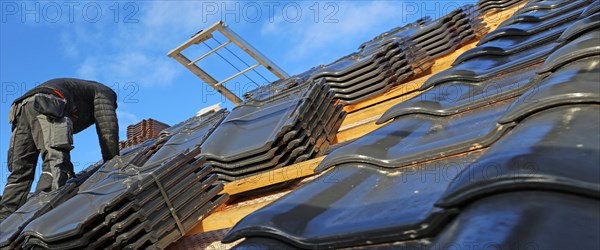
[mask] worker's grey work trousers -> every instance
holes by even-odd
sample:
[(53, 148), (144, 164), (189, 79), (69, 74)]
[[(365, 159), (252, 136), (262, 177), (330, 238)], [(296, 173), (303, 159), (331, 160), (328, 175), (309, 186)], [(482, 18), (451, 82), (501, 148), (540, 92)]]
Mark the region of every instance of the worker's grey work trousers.
[[(35, 170), (40, 152), (43, 160), (42, 167), (42, 172), (36, 188), (36, 193), (43, 191), (48, 192), (55, 190), (64, 185), (69, 178), (74, 176), (72, 164), (70, 160), (70, 152), (72, 148), (72, 124), (68, 116), (57, 117), (51, 116), (57, 114), (56, 110), (47, 111), (46, 109), (64, 108), (64, 104), (60, 98), (44, 94), (37, 94), (11, 107), (12, 133), (8, 153), (8, 166), (9, 174), (0, 205), (0, 222), (14, 212), (25, 203), (34, 180)], [(56, 107), (56, 103), (63, 104)]]

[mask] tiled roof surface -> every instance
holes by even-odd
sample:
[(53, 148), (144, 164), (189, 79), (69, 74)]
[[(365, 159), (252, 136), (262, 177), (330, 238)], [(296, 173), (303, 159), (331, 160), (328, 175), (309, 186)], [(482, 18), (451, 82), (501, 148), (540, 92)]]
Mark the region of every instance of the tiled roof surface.
[[(459, 248), (600, 248), (600, 243), (592, 240), (600, 236), (600, 107), (600, 1), (586, 0), (556, 1), (531, 1), (490, 33), (483, 20), (482, 14), (512, 8), (523, 1), (509, 0), (482, 0), (475, 6), (464, 6), (435, 21), (427, 17), (384, 33), (361, 45), (358, 51), (340, 59), (247, 93), (244, 102), (230, 111), (216, 110), (196, 116), (162, 131), (157, 139), (121, 151), (121, 155), (106, 163), (90, 166), (57, 192), (34, 195), (24, 206), (0, 224), (0, 248), (165, 248), (188, 232), (206, 232), (194, 226), (212, 212), (226, 217), (216, 229), (226, 228), (241, 220), (224, 236), (228, 229), (185, 239), (204, 240), (194, 247), (235, 246), (239, 249), (322, 248), (434, 249)], [(356, 110), (364, 100), (409, 83), (409, 79), (421, 77), (436, 68), (435, 61), (478, 39), (478, 45), (456, 57), (451, 67), (421, 81), (422, 85), (410, 87), (405, 98), (386, 100), (384, 104), (369, 101), (346, 122), (347, 110)], [(371, 133), (340, 137), (343, 121), (345, 134), (355, 126), (369, 125)], [(244, 212), (227, 217), (231, 211), (260, 209), (246, 217)], [(257, 189), (247, 187), (253, 182), (266, 182)], [(218, 207), (230, 198), (226, 193), (234, 195), (227, 207)], [(315, 176), (301, 179), (307, 169)], [(288, 178), (290, 168), (298, 177)], [(229, 246), (213, 242), (222, 239)], [(307, 166), (290, 165), (301, 162)]]
[(410, 100), (392, 107), (379, 120), (383, 127), (329, 154), (321, 163), (316, 171), (328, 170), (319, 181), (311, 182), (241, 220), (224, 238), (225, 243), (245, 238), (237, 249), (283, 247), (324, 248), (391, 245), (442, 249), (471, 243), (506, 248), (534, 247), (538, 249), (599, 248), (600, 243), (594, 240), (600, 233), (600, 134), (600, 84), (600, 31), (598, 27), (598, 1), (578, 0), (550, 6), (547, 1), (529, 3), (523, 10), (481, 39), (478, 47), (465, 53), (457, 59), (452, 68), (434, 75), (421, 88), (424, 92)]

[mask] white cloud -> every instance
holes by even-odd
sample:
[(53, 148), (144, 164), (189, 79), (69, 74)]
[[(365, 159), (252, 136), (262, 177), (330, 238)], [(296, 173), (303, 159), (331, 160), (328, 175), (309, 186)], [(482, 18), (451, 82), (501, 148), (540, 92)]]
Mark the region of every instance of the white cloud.
[(120, 136), (118, 136), (124, 140), (126, 139), (127, 126), (132, 125), (141, 121), (135, 114), (127, 112), (128, 111), (123, 111), (121, 107), (116, 111), (119, 125), (119, 132)]
[(121, 83), (134, 82), (144, 86), (161, 86), (170, 85), (175, 77), (183, 70), (173, 63), (165, 56), (157, 56), (149, 55), (139, 52), (120, 52), (122, 53), (106, 56), (100, 56), (99, 58), (91, 57), (86, 58), (78, 70), (79, 77), (87, 79), (96, 79), (102, 82), (116, 82)]
[(205, 26), (200, 17), (200, 2), (188, 1), (176, 2), (153, 1), (149, 2), (139, 3), (139, 12), (135, 16), (137, 22), (127, 23), (120, 20), (116, 24), (112, 19), (92, 24), (83, 22), (71, 24), (68, 30), (60, 34), (63, 52), (67, 58), (81, 58), (80, 64), (76, 66), (78, 76), (87, 79), (93, 79), (103, 82), (135, 82), (145, 86), (170, 85), (177, 76), (186, 70), (172, 59), (167, 57), (166, 53), (187, 39), (187, 34), (191, 35), (200, 28)]
[(60, 39), (60, 41), (63, 47), (63, 50), (66, 56), (71, 58), (75, 58), (80, 55), (76, 45), (72, 40), (71, 42), (71, 36), (67, 33), (62, 33)]
[[(107, 82), (137, 82), (144, 86), (169, 85), (181, 74), (190, 74), (173, 59), (166, 57), (167, 52), (176, 47), (200, 29), (206, 27), (221, 18), (219, 14), (207, 16), (203, 8), (206, 2), (192, 1), (151, 1), (139, 3), (139, 12), (135, 17), (138, 23), (110, 22), (92, 24), (86, 23), (75, 23), (68, 33), (62, 34), (63, 50), (67, 57), (81, 58), (77, 73), (80, 77)], [(352, 53), (360, 43), (369, 39), (381, 32), (402, 24), (400, 16), (402, 12), (401, 1), (348, 2), (333, 2), (336, 7), (334, 15), (330, 16), (333, 7), (326, 9), (325, 2), (318, 2), (320, 13), (315, 13), (311, 9), (316, 2), (300, 2), (303, 14), (298, 22), (291, 22), (282, 12), (287, 3), (281, 3), (271, 17), (263, 16), (261, 25), (254, 38), (252, 33), (243, 35), (247, 39), (261, 39), (277, 45), (264, 52), (275, 54), (279, 58), (277, 63), (290, 67), (289, 72), (307, 69), (306, 65), (314, 66), (323, 63), (328, 63), (342, 55)], [(237, 29), (247, 31), (246, 26), (251, 26), (254, 30), (259, 24), (242, 22), (235, 24)], [(232, 7), (234, 2), (227, 2), (227, 6)], [(222, 11), (222, 3), (218, 3)], [(263, 9), (263, 15), (268, 10)]]
[[(371, 2), (334, 2), (337, 12), (321, 13), (317, 17), (318, 23), (309, 11), (307, 18), (303, 18), (297, 23), (288, 23), (279, 14), (272, 23), (268, 20), (264, 21), (261, 30), (261, 35), (265, 38), (277, 36), (286, 37), (291, 46), (286, 56), (288, 61), (302, 61), (315, 58), (315, 55), (323, 55), (328, 49), (337, 47), (357, 46), (362, 42), (367, 40), (380, 33), (402, 24), (401, 15), (403, 6), (401, 1), (375, 1)], [(329, 63), (324, 60), (318, 63)], [(328, 14), (336, 13), (327, 18)], [(322, 10), (326, 6), (321, 6)]]
[(98, 66), (97, 65), (97, 61), (93, 58), (89, 57), (84, 60), (84, 61), (80, 67), (78, 68), (77, 73), (81, 78), (86, 79), (96, 79), (97, 77), (97, 70)]

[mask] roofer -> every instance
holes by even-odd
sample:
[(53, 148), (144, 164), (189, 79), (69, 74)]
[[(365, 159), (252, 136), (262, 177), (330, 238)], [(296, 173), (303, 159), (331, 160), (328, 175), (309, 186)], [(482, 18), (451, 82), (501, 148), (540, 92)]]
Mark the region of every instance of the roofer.
[(70, 78), (61, 78), (48, 81), (30, 90), (24, 95), (13, 102), (9, 115), (9, 121), (12, 125), (12, 133), (8, 153), (8, 167), (10, 174), (8, 178), (0, 204), (0, 222), (7, 217), (25, 203), (34, 179), (35, 171), (40, 151), (43, 159), (42, 168), (42, 173), (37, 185), (35, 193), (53, 191), (64, 185), (69, 178), (74, 176), (73, 166), (70, 160), (70, 152), (73, 148), (73, 135), (87, 128), (95, 123), (103, 158), (105, 162), (118, 155), (118, 126), (116, 114), (116, 93), (108, 87), (97, 82)]

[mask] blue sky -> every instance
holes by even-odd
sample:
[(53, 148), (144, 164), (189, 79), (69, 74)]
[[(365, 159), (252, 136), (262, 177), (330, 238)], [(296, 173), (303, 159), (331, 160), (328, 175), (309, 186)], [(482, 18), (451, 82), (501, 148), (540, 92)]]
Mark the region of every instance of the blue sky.
[[(296, 2), (254, 1), (150, 1), (138, 2), (116, 1), (87, 2), (77, 1), (64, 2), (44, 1), (1, 1), (0, 33), (0, 78), (2, 93), (0, 111), (0, 190), (3, 190), (7, 178), (6, 157), (11, 130), (6, 118), (11, 102), (29, 89), (49, 79), (60, 77), (74, 77), (99, 81), (113, 88), (118, 94), (118, 115), (121, 139), (125, 139), (126, 127), (147, 118), (153, 118), (171, 125), (188, 118), (204, 107), (219, 103), (228, 108), (234, 107), (227, 100), (216, 94), (198, 78), (166, 54), (200, 30), (208, 27), (219, 20), (225, 21), (231, 28), (291, 75), (300, 73), (316, 65), (328, 63), (355, 51), (360, 44), (383, 32), (428, 15), (435, 18), (456, 8), (466, 2), (438, 1), (300, 1)], [(91, 127), (75, 136), (75, 148), (71, 153), (76, 172), (101, 158), (95, 129)], [(235, 70), (214, 54), (201, 66), (221, 80)], [(241, 77), (227, 84), (239, 95), (252, 88), (247, 79)], [(207, 46), (199, 45), (187, 57), (208, 51)], [(244, 65), (230, 56), (226, 50), (222, 54), (240, 69)], [(251, 79), (260, 84), (267, 82), (252, 72)], [(260, 70), (269, 81), (276, 78)]]

